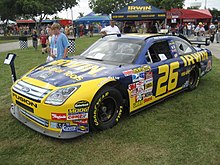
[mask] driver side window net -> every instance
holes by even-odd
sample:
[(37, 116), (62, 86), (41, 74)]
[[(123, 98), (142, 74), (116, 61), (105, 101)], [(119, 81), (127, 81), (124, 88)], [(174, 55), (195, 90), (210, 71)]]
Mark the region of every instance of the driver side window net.
[(149, 49), (147, 53), (146, 54), (146, 59), (148, 63), (153, 63), (166, 60), (167, 59), (173, 58), (172, 57), (169, 46), (167, 41), (162, 41), (160, 42), (154, 43)]

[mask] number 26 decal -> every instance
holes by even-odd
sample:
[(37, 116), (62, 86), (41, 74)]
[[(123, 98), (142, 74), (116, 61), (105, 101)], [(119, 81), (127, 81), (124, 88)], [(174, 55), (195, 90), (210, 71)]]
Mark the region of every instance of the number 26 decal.
[[(174, 71), (179, 68), (179, 62), (174, 62), (170, 64), (170, 67), (168, 64), (162, 65), (158, 67), (158, 75), (163, 74), (163, 76), (162, 76), (158, 79), (156, 91), (156, 96), (162, 95), (162, 94), (166, 93), (167, 90), (170, 91), (176, 88), (178, 81), (178, 71)], [(167, 82), (168, 80), (168, 84), (167, 85), (162, 83), (164, 83)]]

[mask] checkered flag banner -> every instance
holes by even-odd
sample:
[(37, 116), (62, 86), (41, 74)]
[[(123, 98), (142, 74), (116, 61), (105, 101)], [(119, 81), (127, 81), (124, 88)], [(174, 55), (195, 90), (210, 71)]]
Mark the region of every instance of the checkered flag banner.
[(68, 53), (74, 53), (75, 51), (75, 39), (69, 39), (69, 42), (70, 46), (68, 48)]
[(28, 42), (26, 41), (20, 41), (22, 40), (19, 41), (20, 49), (23, 49), (28, 48)]

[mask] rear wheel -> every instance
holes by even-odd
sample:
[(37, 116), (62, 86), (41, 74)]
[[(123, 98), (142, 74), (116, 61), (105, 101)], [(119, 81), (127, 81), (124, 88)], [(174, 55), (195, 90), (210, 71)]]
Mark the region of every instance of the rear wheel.
[(120, 118), (122, 113), (123, 107), (122, 102), (123, 104), (123, 99), (119, 91), (116, 89), (112, 87), (105, 87), (98, 92), (92, 102), (89, 113), (89, 119), (90, 127), (94, 130), (104, 130), (112, 127), (115, 125), (116, 125)]
[(194, 89), (198, 86), (200, 80), (199, 69), (199, 68), (196, 64), (195, 67), (191, 70), (189, 78), (189, 83), (188, 90), (190, 91)]

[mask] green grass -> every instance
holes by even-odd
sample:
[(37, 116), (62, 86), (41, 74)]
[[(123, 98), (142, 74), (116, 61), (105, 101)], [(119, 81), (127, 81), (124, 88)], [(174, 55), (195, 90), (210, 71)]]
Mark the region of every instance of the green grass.
[[(100, 164), (107, 165), (143, 165), (147, 164), (158, 165), (164, 164), (179, 165), (205, 165), (209, 164), (216, 165), (220, 163), (220, 101), (220, 60), (214, 58), (213, 70), (201, 79), (200, 83), (197, 89), (191, 92), (183, 92), (131, 117), (125, 117), (120, 121), (118, 125), (106, 131), (90, 133), (78, 138), (69, 140), (58, 140), (44, 136), (28, 128), (20, 123), (10, 115), (9, 110), (11, 101), (10, 94), (11, 79), (9, 66), (3, 64), (6, 53), (0, 55), (0, 66), (1, 70), (0, 75), (0, 96), (1, 100), (0, 109), (0, 154), (1, 164), (28, 164), (81, 164), (96, 165)], [(42, 55), (39, 50), (35, 52), (31, 47), (27, 50), (18, 50), (14, 51), (18, 56), (15, 63), (18, 76), (19, 77), (35, 66), (44, 62), (47, 55)], [(85, 37), (76, 40), (77, 54), (87, 47), (99, 37), (97, 36), (93, 38)]]

